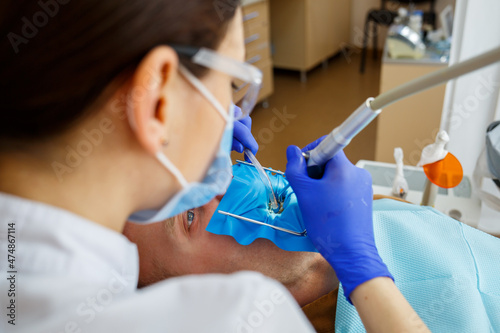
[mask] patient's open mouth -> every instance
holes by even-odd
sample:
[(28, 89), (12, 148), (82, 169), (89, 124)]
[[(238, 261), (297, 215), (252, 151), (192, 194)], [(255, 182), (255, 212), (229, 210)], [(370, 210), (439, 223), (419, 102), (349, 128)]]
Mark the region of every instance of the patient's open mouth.
[(278, 210), (276, 211), (275, 212), (272, 206), (272, 202), (270, 200), (268, 203), (268, 207), (269, 211), (274, 213), (276, 214), (280, 214), (283, 212), (284, 208), (284, 206), (285, 196), (282, 195), (277, 198)]

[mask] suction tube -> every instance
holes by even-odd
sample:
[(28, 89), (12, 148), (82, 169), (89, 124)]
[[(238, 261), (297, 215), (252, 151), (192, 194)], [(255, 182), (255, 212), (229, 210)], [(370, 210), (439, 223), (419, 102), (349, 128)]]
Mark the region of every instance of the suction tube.
[(278, 203), (272, 187), (272, 184), (266, 172), (250, 149), (246, 148), (244, 151), (245, 154), (250, 160), (257, 170), (260, 177), (266, 189), (268, 200), (269, 207), (275, 214), (281, 209)]

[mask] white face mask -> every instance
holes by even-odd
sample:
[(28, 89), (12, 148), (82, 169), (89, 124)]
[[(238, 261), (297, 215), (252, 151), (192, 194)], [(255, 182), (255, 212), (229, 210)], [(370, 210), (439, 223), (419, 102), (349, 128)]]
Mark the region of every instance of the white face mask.
[(186, 69), (181, 66), (180, 71), (186, 78), (216, 109), (226, 121), (224, 132), (215, 158), (203, 180), (199, 182), (188, 183), (185, 178), (175, 165), (171, 162), (163, 152), (159, 151), (156, 156), (159, 161), (166, 169), (172, 173), (182, 187), (181, 191), (177, 192), (164, 206), (158, 209), (138, 211), (129, 216), (129, 221), (145, 224), (162, 221), (179, 214), (190, 209), (205, 205), (217, 195), (225, 193), (232, 179), (232, 164), (230, 154), (233, 136), (234, 104), (231, 104), (228, 115), (219, 102), (203, 84)]

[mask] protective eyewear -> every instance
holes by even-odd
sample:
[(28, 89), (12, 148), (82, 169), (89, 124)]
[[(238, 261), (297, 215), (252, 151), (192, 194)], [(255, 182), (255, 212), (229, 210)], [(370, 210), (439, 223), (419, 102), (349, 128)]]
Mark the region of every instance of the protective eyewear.
[(234, 78), (232, 85), (234, 94), (243, 97), (236, 103), (240, 106), (242, 113), (234, 116), (237, 121), (249, 115), (255, 106), (262, 83), (262, 72), (256, 67), (251, 65), (220, 54), (212, 50), (203, 47), (199, 48), (190, 46), (170, 45), (176, 51), (179, 56), (189, 57), (190, 61), (196, 64), (228, 74)]

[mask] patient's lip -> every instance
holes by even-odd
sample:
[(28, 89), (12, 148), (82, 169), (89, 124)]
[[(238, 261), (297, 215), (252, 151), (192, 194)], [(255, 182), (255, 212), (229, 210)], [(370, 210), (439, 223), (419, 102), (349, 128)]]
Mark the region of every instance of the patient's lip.
[(223, 195), (218, 195), (215, 197), (217, 201), (219, 201), (220, 202), (225, 194), (221, 194)]

